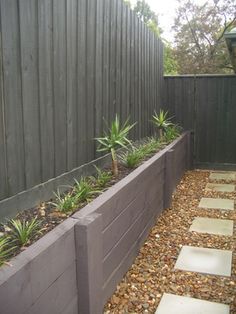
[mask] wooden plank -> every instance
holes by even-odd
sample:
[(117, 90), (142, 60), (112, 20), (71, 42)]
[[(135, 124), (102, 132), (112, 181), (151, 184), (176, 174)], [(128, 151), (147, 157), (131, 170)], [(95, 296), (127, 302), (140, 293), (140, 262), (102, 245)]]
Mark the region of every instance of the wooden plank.
[(126, 70), (127, 78), (127, 91), (126, 98), (127, 96), (126, 103), (126, 116), (129, 117), (130, 117), (130, 102), (131, 84), (131, 76), (130, 72), (131, 68), (131, 30), (131, 11), (127, 6), (127, 38), (126, 36), (127, 42), (127, 72)]
[(141, 95), (141, 136), (144, 137), (145, 135), (145, 125), (144, 123), (145, 119), (144, 115), (145, 111), (145, 81), (144, 76), (145, 66), (144, 61), (145, 55), (145, 51), (144, 46), (145, 48), (144, 31), (144, 23), (140, 22), (141, 30), (141, 92), (142, 90)]
[(110, 90), (109, 97), (110, 95), (109, 104), (109, 121), (113, 120), (117, 112), (116, 101), (116, 50), (117, 44), (116, 40), (117, 22), (117, 0), (113, 0), (111, 1), (110, 14), (111, 17), (110, 22), (110, 71)]
[(78, 165), (82, 164), (86, 162), (88, 158), (87, 133), (87, 94), (86, 90), (87, 86), (86, 56), (87, 51), (86, 42), (86, 23), (87, 9), (86, 0), (78, 0), (78, 38), (77, 43), (78, 61), (78, 75), (77, 88), (78, 116), (77, 121), (78, 119), (77, 148), (77, 163)]
[(67, 170), (71, 170), (77, 166), (77, 136), (78, 132), (77, 125), (78, 125), (77, 120), (78, 116), (77, 107), (77, 59), (78, 55), (77, 50), (78, 47), (77, 42), (77, 33), (78, 29), (77, 22), (77, 8), (78, 0), (66, 0), (66, 21), (67, 23), (66, 28), (67, 60), (67, 66), (66, 64), (67, 74), (66, 76), (67, 80), (67, 130)]
[(39, 99), (40, 121), (40, 130), (41, 152), (42, 171), (41, 176), (43, 182), (54, 177), (55, 173), (54, 174), (55, 163), (54, 165), (55, 158), (54, 135), (54, 105), (53, 96), (54, 98), (53, 89), (53, 61), (52, 38), (52, 0), (43, 0), (38, 2), (38, 22), (39, 32), (38, 36), (39, 42), (39, 48), (38, 52), (39, 62)]
[[(141, 97), (142, 93), (142, 43), (141, 22), (139, 18), (137, 23), (138, 31), (137, 29), (138, 35), (138, 64), (139, 62), (138, 71), (138, 100), (137, 98), (138, 106), (138, 113), (139, 111), (138, 118), (139, 127), (138, 130), (138, 138), (142, 138), (142, 101)], [(153, 92), (155, 92), (154, 90)]]
[(54, 65), (53, 64), (54, 76), (53, 80), (54, 86), (54, 117), (55, 125), (54, 123), (55, 145), (55, 175), (58, 175), (66, 171), (67, 171), (67, 106), (67, 101), (66, 92), (67, 94), (66, 77), (67, 72), (66, 67), (66, 17), (65, 13), (66, 7), (66, 0), (53, 0), (53, 43)]
[[(95, 68), (95, 137), (99, 137), (102, 136), (103, 130), (103, 109), (104, 111), (103, 104), (103, 82), (104, 84), (103, 77), (103, 52), (104, 47), (103, 42), (103, 34), (104, 36), (103, 30), (104, 24), (103, 26), (104, 10), (104, 2), (103, 0), (101, 1), (97, 1), (96, 18), (96, 45)], [(97, 147), (98, 146), (95, 146), (95, 151)], [(95, 142), (94, 140), (94, 144), (96, 144)]]
[(32, 187), (41, 181), (41, 165), (40, 142), (40, 124), (39, 97), (38, 64), (38, 19), (37, 0), (24, 0), (19, 3), (20, 21), (20, 31), (21, 41), (20, 45), (21, 49), (21, 61), (22, 83), (23, 114), (24, 128), (25, 163), (26, 188)]
[[(3, 54), (2, 39), (0, 36), (0, 171), (1, 175), (0, 190), (0, 200), (7, 196), (8, 192), (7, 171), (7, 167), (6, 162), (7, 158), (6, 153), (6, 143), (5, 124), (5, 120), (4, 109), (5, 105), (4, 92), (4, 88), (3, 67)], [(1, 6), (0, 9), (1, 11)], [(1, 12), (0, 15), (1, 17)]]
[(121, 35), (122, 17), (121, 12), (122, 14), (122, 8), (123, 0), (117, 0), (117, 5), (116, 12), (117, 10), (116, 17), (116, 57), (115, 70), (116, 68), (115, 74), (116, 72), (115, 79), (115, 93), (116, 107), (116, 111), (119, 115), (121, 119), (122, 118), (121, 113), (121, 59), (122, 55), (121, 50), (121, 43), (122, 45), (121, 39)]
[(139, 130), (140, 126), (139, 115), (139, 109), (138, 96), (139, 92), (138, 88), (139, 70), (139, 52), (138, 23), (138, 19), (136, 15), (134, 15), (134, 19), (133, 23), (134, 27), (134, 79), (134, 117), (133, 121), (137, 123), (133, 130), (134, 132), (134, 138), (135, 140), (139, 138)]
[(4, 90), (5, 100), (5, 113), (6, 143), (8, 182), (8, 194), (9, 196), (25, 189), (25, 176), (24, 153), (24, 143), (23, 122), (22, 101), (21, 78), (21, 73), (20, 44), (19, 21), (19, 15), (17, 2), (15, 1), (4, 0), (0, 2), (1, 10), (2, 49), (3, 53)]
[[(135, 28), (134, 30), (135, 25), (134, 23), (135, 19), (135, 15), (134, 11), (131, 11), (130, 18), (130, 30), (131, 28), (130, 34), (131, 38), (130, 36), (130, 106), (129, 110), (130, 114), (130, 118), (132, 122), (135, 122), (135, 106), (134, 101), (135, 103), (135, 96), (134, 98), (135, 92), (135, 36)], [(135, 133), (134, 128), (133, 128), (130, 133), (131, 140), (135, 138)]]
[[(111, 1), (109, 0), (104, 0), (104, 18), (103, 39), (103, 82), (102, 86), (103, 100), (103, 117), (105, 121), (109, 121), (109, 115), (110, 93), (110, 73), (109, 69), (110, 59), (110, 9)], [(103, 131), (105, 128), (105, 123), (103, 123)]]
[(121, 73), (121, 109), (120, 107), (121, 113), (121, 118), (124, 122), (127, 118), (127, 108), (126, 104), (127, 100), (127, 18), (128, 10), (127, 6), (123, 1), (122, 8), (122, 20), (121, 24), (122, 30), (121, 28), (122, 36), (121, 59), (121, 64), (122, 68)]
[(94, 105), (95, 99), (95, 58), (96, 28), (95, 30), (96, 24), (96, 0), (87, 0), (87, 24), (86, 31), (87, 40), (86, 38), (87, 50), (86, 60), (87, 72), (87, 89), (86, 87), (87, 94), (87, 102), (86, 106), (87, 114), (87, 138), (88, 154), (87, 158), (90, 162), (95, 156), (95, 144), (94, 140), (95, 134), (94, 124), (95, 118), (94, 114), (95, 109)]

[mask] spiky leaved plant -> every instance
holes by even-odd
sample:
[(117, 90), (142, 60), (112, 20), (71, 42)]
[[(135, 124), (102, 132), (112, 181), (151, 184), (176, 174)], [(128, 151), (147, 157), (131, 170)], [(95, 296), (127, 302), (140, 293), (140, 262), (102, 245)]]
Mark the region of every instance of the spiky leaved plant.
[(13, 219), (9, 220), (8, 225), (11, 230), (10, 229), (9, 236), (10, 240), (11, 240), (17, 243), (18, 245), (23, 246), (30, 243), (33, 238), (38, 234), (41, 233), (40, 226), (41, 226), (41, 222), (36, 217), (29, 221), (25, 220)]
[(10, 256), (11, 251), (15, 248), (10, 245), (11, 244), (10, 241), (9, 237), (5, 236), (1, 236), (0, 239), (0, 266), (1, 266), (6, 263), (6, 261)]
[(104, 188), (108, 183), (111, 179), (112, 177), (112, 173), (109, 171), (105, 171), (101, 169), (96, 166), (94, 166), (97, 172), (95, 180), (95, 184), (100, 188)]
[(104, 151), (109, 152), (111, 153), (112, 161), (112, 171), (115, 177), (116, 176), (118, 175), (118, 167), (117, 154), (116, 152), (117, 148), (121, 147), (125, 147), (129, 144), (131, 144), (130, 140), (128, 138), (129, 131), (131, 130), (136, 123), (135, 123), (131, 125), (129, 124), (129, 120), (128, 118), (122, 126), (120, 122), (118, 115), (116, 115), (115, 120), (111, 122), (111, 126), (110, 129), (109, 127), (107, 132), (105, 132), (104, 137), (96, 138), (99, 144), (98, 151)]
[(172, 125), (172, 122), (169, 120), (172, 119), (168, 117), (168, 111), (164, 112), (165, 111), (161, 109), (158, 115), (156, 111), (155, 111), (153, 116), (152, 114), (152, 121), (157, 128), (158, 128), (160, 140), (161, 138), (162, 140), (164, 133), (168, 127)]
[(52, 204), (56, 209), (65, 214), (71, 213), (75, 208), (77, 204), (76, 205), (76, 200), (74, 196), (69, 193), (63, 195), (62, 196), (58, 188), (57, 191), (58, 192), (54, 192), (55, 198), (54, 202), (49, 202), (49, 204)]

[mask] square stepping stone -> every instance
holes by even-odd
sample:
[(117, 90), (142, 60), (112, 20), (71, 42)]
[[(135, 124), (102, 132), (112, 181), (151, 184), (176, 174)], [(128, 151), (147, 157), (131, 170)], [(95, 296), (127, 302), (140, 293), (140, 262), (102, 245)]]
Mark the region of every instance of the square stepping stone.
[(235, 186), (231, 184), (223, 184), (211, 183), (207, 183), (206, 188), (207, 191), (225, 192), (234, 192), (235, 190)]
[(224, 304), (213, 302), (182, 296), (174, 295), (172, 294), (164, 293), (155, 314), (229, 314), (230, 312), (229, 306)]
[(193, 231), (201, 233), (206, 233), (213, 234), (230, 236), (233, 235), (233, 220), (220, 219), (206, 218), (202, 217), (199, 217), (195, 218), (189, 230), (189, 231)]
[(205, 248), (201, 248), (189, 246), (183, 246), (180, 253), (175, 265), (175, 269), (178, 269), (188, 271), (203, 273), (211, 274), (213, 275), (230, 276), (231, 274), (232, 251)]
[(198, 207), (205, 208), (219, 209), (224, 210), (234, 210), (234, 202), (233, 200), (217, 198), (202, 198), (198, 206)]
[(209, 177), (210, 180), (221, 180), (234, 181), (236, 176), (235, 177), (235, 172), (211, 172), (211, 173)]

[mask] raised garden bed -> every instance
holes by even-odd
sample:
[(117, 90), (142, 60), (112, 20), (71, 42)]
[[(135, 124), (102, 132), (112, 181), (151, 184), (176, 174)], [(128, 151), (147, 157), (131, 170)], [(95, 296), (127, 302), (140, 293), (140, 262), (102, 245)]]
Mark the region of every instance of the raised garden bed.
[(191, 138), (190, 133), (185, 133), (176, 140), (132, 172), (78, 212), (63, 222), (16, 257), (11, 262), (12, 267), (4, 266), (0, 269), (0, 293), (1, 313), (51, 313), (102, 313), (103, 306), (114, 290), (117, 284), (131, 265), (156, 218), (164, 208), (169, 206), (171, 195), (177, 183), (186, 169), (190, 168), (191, 156)]

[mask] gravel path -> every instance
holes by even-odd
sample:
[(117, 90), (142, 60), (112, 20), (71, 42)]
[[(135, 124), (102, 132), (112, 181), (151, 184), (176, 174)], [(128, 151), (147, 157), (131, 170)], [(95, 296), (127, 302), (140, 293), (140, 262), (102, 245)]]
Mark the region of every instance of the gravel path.
[[(179, 295), (183, 295), (205, 300), (213, 301), (230, 305), (230, 314), (236, 313), (236, 257), (235, 253), (236, 233), (236, 210), (232, 211), (226, 211), (203, 209), (198, 209), (199, 200), (203, 197), (225, 198), (236, 200), (236, 193), (226, 193), (205, 191), (205, 187), (209, 179), (209, 171), (188, 171), (177, 188), (173, 198), (172, 204), (170, 209), (166, 209), (157, 220), (156, 224), (151, 230), (148, 238), (140, 250), (139, 254), (131, 268), (126, 274), (113, 295), (105, 306), (104, 313), (155, 313), (157, 307), (164, 292)], [(198, 247), (233, 250), (233, 254), (232, 273), (231, 277), (225, 277), (175, 270), (174, 266), (182, 245), (188, 245)], [(234, 236), (229, 236), (202, 234), (188, 231), (192, 222), (195, 217), (203, 217), (227, 219), (234, 220)]]

